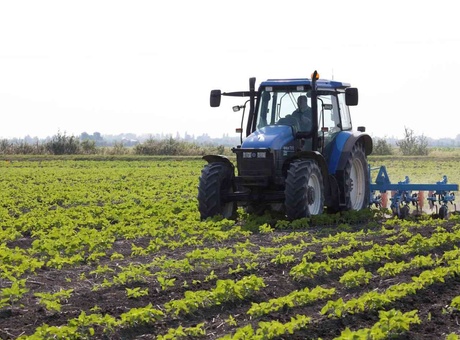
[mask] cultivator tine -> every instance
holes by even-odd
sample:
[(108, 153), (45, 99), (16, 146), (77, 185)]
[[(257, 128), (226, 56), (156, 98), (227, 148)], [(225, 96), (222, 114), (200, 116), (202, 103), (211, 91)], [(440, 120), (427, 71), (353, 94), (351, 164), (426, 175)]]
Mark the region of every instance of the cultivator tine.
[(383, 192), (381, 195), (381, 207), (385, 209), (388, 208), (388, 194), (387, 192)]
[(431, 210), (435, 209), (434, 208), (434, 204), (435, 198), (434, 193), (433, 191), (429, 191), (428, 196), (427, 198), (430, 209)]
[[(449, 214), (448, 204), (453, 205), (455, 214), (457, 211), (455, 202), (455, 196), (454, 192), (459, 188), (458, 184), (447, 184), (447, 176), (443, 176), (442, 180), (432, 184), (414, 184), (410, 183), (409, 177), (405, 175), (405, 179), (395, 184), (391, 183), (385, 165), (378, 168), (373, 168), (369, 167), (369, 171), (374, 170), (379, 170), (375, 183), (371, 183), (370, 187), (371, 191), (371, 202), (380, 207), (386, 208), (389, 199), (391, 202), (390, 206), (393, 216), (397, 216), (400, 218), (404, 218), (409, 215), (411, 205), (415, 207), (414, 214), (422, 214), (425, 203), (425, 191), (428, 191), (427, 199), (430, 210), (436, 209), (436, 214), (441, 218), (447, 218)], [(381, 194), (375, 197), (374, 195), (378, 190)], [(387, 193), (389, 191), (389, 198)]]
[(425, 197), (424, 191), (419, 191), (417, 198), (418, 198), (417, 202), (418, 206), (420, 209), (420, 211), (424, 211), (423, 210), (424, 205)]
[[(457, 211), (455, 200), (455, 193), (441, 190), (435, 191), (430, 191), (427, 199), (428, 199), (431, 210), (436, 209), (436, 213), (439, 217), (443, 219), (448, 218), (449, 214), (449, 208), (448, 204), (450, 203), (454, 208), (454, 212), (458, 212)], [(443, 184), (447, 182), (447, 178), (444, 175), (443, 181), (436, 183), (439, 184)]]

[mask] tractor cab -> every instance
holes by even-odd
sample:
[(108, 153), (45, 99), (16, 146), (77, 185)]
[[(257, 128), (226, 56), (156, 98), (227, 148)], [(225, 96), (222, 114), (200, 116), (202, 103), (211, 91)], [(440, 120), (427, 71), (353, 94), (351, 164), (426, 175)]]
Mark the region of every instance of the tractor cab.
[[(350, 114), (344, 88), (325, 89), (321, 91), (316, 91), (316, 106), (317, 112), (313, 112), (311, 84), (285, 86), (286, 82), (269, 81), (262, 84), (260, 88), (259, 98), (253, 118), (255, 130), (249, 133), (268, 127), (282, 125), (291, 126), (293, 137), (299, 141), (297, 150), (318, 151), (324, 155), (330, 143), (340, 131), (352, 131)], [(318, 143), (313, 143), (314, 138)]]
[[(241, 144), (232, 149), (236, 156), (236, 170), (231, 160), (219, 155), (208, 155), (203, 157), (208, 163), (201, 176), (198, 196), (201, 217), (205, 218), (219, 214), (226, 216), (234, 215), (236, 204), (255, 210), (269, 209), (285, 211), (288, 218), (293, 219), (322, 213), (325, 206), (329, 211), (358, 210), (367, 206), (369, 199), (368, 195), (369, 181), (366, 156), (372, 152), (372, 141), (362, 127), (353, 132), (349, 107), (358, 104), (358, 91), (347, 83), (321, 79), (315, 70), (311, 78), (287, 79), (269, 79), (261, 83), (256, 91), (254, 78), (249, 78), (249, 91), (227, 92), (212, 89), (210, 100), (211, 107), (219, 107), (222, 96), (249, 97), (244, 105), (234, 107), (234, 112), (243, 109), (242, 125), (239, 130), (241, 134)], [(247, 126), (243, 130), (244, 120)]]

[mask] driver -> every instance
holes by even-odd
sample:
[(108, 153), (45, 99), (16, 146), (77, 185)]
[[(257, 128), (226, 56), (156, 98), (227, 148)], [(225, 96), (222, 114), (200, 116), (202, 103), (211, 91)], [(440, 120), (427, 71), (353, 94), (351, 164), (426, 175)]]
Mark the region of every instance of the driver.
[(300, 95), (302, 96), (299, 96), (297, 101), (298, 107), (292, 114), (292, 116), (296, 118), (298, 121), (300, 125), (300, 130), (303, 131), (310, 131), (312, 127), (312, 111), (307, 102), (307, 97), (304, 95)]

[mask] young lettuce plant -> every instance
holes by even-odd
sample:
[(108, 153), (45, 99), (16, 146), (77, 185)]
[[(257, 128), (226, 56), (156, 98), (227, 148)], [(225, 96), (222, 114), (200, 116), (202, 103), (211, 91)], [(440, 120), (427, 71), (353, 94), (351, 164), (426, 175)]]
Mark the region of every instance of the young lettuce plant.
[(367, 272), (362, 266), (358, 271), (352, 270), (348, 271), (342, 275), (342, 276), (339, 281), (339, 282), (343, 284), (348, 288), (357, 287), (366, 284), (368, 284), (370, 279), (372, 278), (372, 274), (371, 272)]
[(70, 298), (72, 291), (73, 293), (73, 288), (68, 290), (61, 290), (53, 294), (51, 293), (35, 293), (34, 295), (39, 298), (39, 303), (45, 307), (48, 311), (52, 311), (59, 312), (61, 311), (61, 304), (62, 300)]
[(16, 302), (26, 293), (30, 290), (24, 286), (27, 279), (13, 279), (12, 282), (11, 287), (7, 288), (3, 288), (0, 292), (0, 308), (1, 308), (10, 304), (12, 308)]
[(128, 288), (126, 288), (126, 294), (128, 298), (136, 299), (140, 297), (148, 295), (148, 288), (144, 289), (141, 289), (140, 287), (136, 287), (132, 289)]

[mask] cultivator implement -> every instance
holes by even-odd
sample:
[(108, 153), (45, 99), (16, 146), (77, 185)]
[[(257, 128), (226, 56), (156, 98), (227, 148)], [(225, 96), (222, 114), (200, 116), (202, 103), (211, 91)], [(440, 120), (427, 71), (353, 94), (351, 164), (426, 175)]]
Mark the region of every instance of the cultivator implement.
[(432, 184), (416, 184), (410, 183), (409, 177), (405, 175), (405, 179), (395, 184), (391, 183), (385, 166), (373, 168), (369, 167), (369, 174), (373, 170), (379, 170), (375, 182), (370, 184), (370, 205), (374, 205), (378, 207), (391, 209), (393, 215), (401, 218), (405, 218), (410, 214), (411, 206), (415, 209), (415, 213), (420, 214), (422, 213), (425, 200), (425, 192), (429, 192), (426, 199), (431, 210), (435, 209), (435, 213), (441, 218), (447, 218), (449, 214), (449, 205), (454, 207), (453, 211), (456, 212), (455, 195), (454, 191), (458, 191), (458, 184), (448, 184), (447, 176), (443, 176), (442, 180)]

